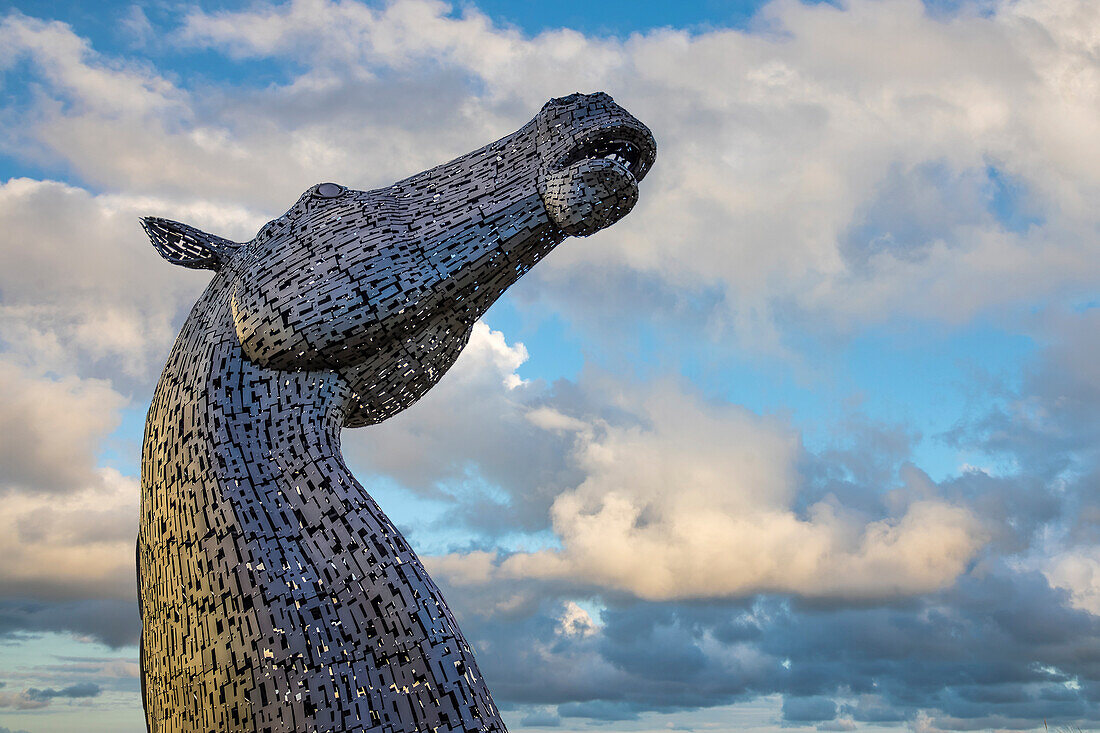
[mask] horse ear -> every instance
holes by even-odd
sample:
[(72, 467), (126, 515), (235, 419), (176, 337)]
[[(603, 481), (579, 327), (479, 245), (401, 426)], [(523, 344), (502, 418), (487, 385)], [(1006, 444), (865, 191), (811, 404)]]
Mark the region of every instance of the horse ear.
[(209, 234), (191, 226), (170, 220), (154, 217), (143, 217), (141, 222), (153, 245), (160, 255), (170, 263), (193, 269), (207, 269), (217, 271), (241, 244)]

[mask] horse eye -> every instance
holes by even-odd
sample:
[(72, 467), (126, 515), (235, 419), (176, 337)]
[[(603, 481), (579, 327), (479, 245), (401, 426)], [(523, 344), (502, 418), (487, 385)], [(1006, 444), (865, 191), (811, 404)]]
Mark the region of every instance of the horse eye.
[(315, 193), (319, 198), (334, 198), (339, 196), (345, 191), (344, 187), (334, 183), (327, 183), (322, 183), (317, 186)]

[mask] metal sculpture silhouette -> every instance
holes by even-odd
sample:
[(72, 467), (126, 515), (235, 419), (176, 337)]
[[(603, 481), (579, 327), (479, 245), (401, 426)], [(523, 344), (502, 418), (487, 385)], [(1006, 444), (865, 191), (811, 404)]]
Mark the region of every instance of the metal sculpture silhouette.
[(174, 264), (217, 272), (182, 328), (157, 387), (148, 416), (143, 449), (141, 519), (137, 546), (143, 702), (150, 731), (502, 731), (506, 730), (455, 619), (413, 550), (343, 463), (340, 450), (340, 428), (372, 425), (410, 406), (444, 375), (468, 340), (472, 326), (503, 291), (568, 235), (590, 235), (622, 218), (637, 201), (638, 184), (655, 160), (656, 144), (648, 129), (603, 93), (553, 99), (524, 127), (493, 144), (383, 189), (363, 192), (324, 182), (307, 191), (286, 214), (264, 226), (253, 240), (241, 245), (165, 219), (147, 218), (142, 221), (157, 251)]

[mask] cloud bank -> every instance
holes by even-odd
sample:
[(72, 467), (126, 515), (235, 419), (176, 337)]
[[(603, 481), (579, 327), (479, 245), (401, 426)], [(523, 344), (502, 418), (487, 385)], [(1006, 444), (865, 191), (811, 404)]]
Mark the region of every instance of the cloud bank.
[[(0, 183), (0, 492), (0, 634), (65, 631), (120, 645), (134, 640), (133, 561), (137, 480), (103, 459), (120, 423), (141, 410), (179, 323), (205, 283), (203, 275), (165, 266), (144, 241), (136, 217), (162, 214), (241, 241), (321, 179), (370, 189), (433, 165), (516, 129), (550, 96), (605, 88), (656, 131), (662, 154), (633, 216), (593, 239), (566, 243), (513, 290), (514, 305), (554, 312), (595, 357), (572, 379), (523, 379), (529, 351), (516, 338), (480, 325), (457, 366), (422, 403), (384, 425), (344, 435), (347, 454), (368, 482), (397, 484), (437, 513), (407, 522), (472, 639), (497, 699), (526, 726), (606, 721), (783, 696), (776, 723), (836, 730), (881, 723), (930, 730), (1012, 729), (1100, 720), (1100, 570), (1096, 281), (1100, 178), (1100, 6), (1083, 0), (1014, 0), (933, 13), (916, 0), (852, 0), (839, 6), (778, 0), (760, 10), (749, 29), (653, 30), (617, 39), (554, 29), (534, 35), (495, 23), (476, 9), (418, 0), (377, 4), (304, 0), (215, 12), (190, 7), (167, 26), (127, 10), (135, 43), (162, 38), (160, 55), (107, 56), (67, 24), (11, 12), (0, 22), (0, 73), (17, 93), (0, 113), (0, 153), (49, 175)], [(782, 409), (749, 409), (691, 381), (682, 363), (719, 363), (731, 353), (778, 360), (834, 389), (808, 342), (839, 342), (918, 322), (945, 338), (984, 322), (1034, 339), (1040, 354), (1017, 378), (987, 387), (996, 398), (958, 407), (946, 444), (997, 463), (935, 480), (915, 462), (916, 427), (879, 423), (844, 404), (835, 447), (807, 447), (805, 419)], [(3, 691), (6, 706), (43, 704), (71, 687), (64, 681)], [(653, 327), (657, 354), (630, 352), (630, 333)], [(177, 71), (204, 54), (229, 71), (195, 76)], [(255, 63), (279, 72), (258, 84), (229, 72)]]

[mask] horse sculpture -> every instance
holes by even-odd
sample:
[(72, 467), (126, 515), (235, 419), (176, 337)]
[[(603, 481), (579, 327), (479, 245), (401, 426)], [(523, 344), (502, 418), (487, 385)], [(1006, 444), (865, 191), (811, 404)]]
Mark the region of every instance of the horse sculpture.
[(238, 244), (168, 220), (147, 217), (142, 223), (159, 253), (173, 264), (216, 271), (182, 328), (155, 391), (146, 425), (141, 470), (141, 516), (137, 546), (142, 696), (149, 730), (155, 733), (226, 731), (506, 731), (505, 726), (450, 610), (413, 550), (345, 465), (340, 452), (340, 428), (374, 424), (409, 407), (442, 377), (464, 347), (475, 322), (503, 291), (568, 235), (586, 236), (621, 219), (638, 199), (638, 184), (655, 161), (656, 146), (649, 129), (600, 92), (553, 99), (527, 125), (493, 144), (382, 189), (364, 192), (325, 182), (307, 190), (287, 213), (264, 226), (250, 242)]

